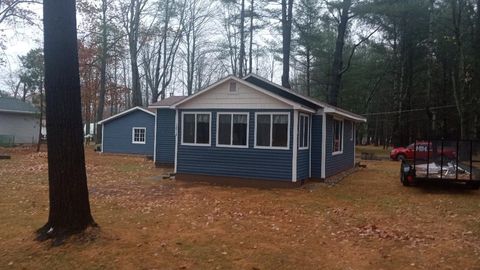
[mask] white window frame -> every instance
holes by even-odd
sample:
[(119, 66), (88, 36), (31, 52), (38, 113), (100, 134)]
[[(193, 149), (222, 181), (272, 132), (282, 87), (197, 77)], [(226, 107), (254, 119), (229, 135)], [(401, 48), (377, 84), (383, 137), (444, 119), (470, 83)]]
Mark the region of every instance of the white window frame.
[[(332, 155), (336, 155), (343, 154), (344, 144), (344, 134), (345, 130), (344, 119), (338, 118), (333, 118), (332, 129), (333, 136), (332, 137)], [(334, 125), (335, 127), (335, 121), (336, 121), (340, 122), (342, 127), (341, 138), (341, 147), (340, 151), (334, 151), (333, 147), (334, 149), (335, 134), (336, 136), (335, 131)]]
[[(291, 116), (290, 112), (257, 112), (255, 113), (254, 134), (254, 148), (259, 149), (272, 149), (285, 150), (289, 150), (290, 148), (290, 134), (291, 120)], [(286, 115), (288, 116), (287, 137), (287, 146), (285, 147), (272, 146), (273, 132), (273, 116), (276, 115)], [(270, 115), (271, 120), (270, 121), (270, 146), (258, 146), (257, 143), (257, 116), (259, 115)]]
[[(185, 111), (187, 112), (182, 112), (181, 117), (181, 134), (182, 138), (181, 139), (181, 143), (182, 145), (191, 146), (211, 146), (211, 142), (212, 132), (211, 133), (212, 127), (212, 113), (210, 112), (195, 112)], [(209, 116), (209, 142), (207, 143), (196, 143), (197, 137), (197, 115), (199, 114), (208, 114)], [(184, 140), (184, 123), (185, 125), (184, 116), (186, 114), (193, 114), (195, 117), (194, 141), (194, 143), (185, 143)]]
[[(310, 130), (311, 128), (310, 117), (309, 115), (304, 113), (300, 113), (299, 116), (298, 128), (299, 130), (297, 135), (298, 139), (299, 150), (308, 150), (310, 145), (309, 140), (310, 142)], [(301, 133), (300, 131), (301, 125), (301, 121), (302, 117), (306, 117), (306, 124), (308, 121), (308, 130), (305, 131), (305, 125), (303, 132), (306, 132), (307, 134), (307, 145), (303, 147), (301, 147), (301, 141), (300, 137)]]
[[(249, 146), (249, 123), (250, 121), (248, 112), (217, 112), (216, 121), (216, 146), (218, 147), (239, 148), (248, 148)], [(246, 145), (233, 145), (233, 115), (246, 115), (247, 117), (247, 121), (246, 140)], [(230, 144), (220, 144), (219, 141), (219, 119), (220, 115), (230, 115), (231, 117), (231, 125), (230, 140)]]
[[(147, 138), (146, 127), (132, 127), (132, 144), (146, 144), (146, 142)], [(135, 130), (143, 130), (144, 132), (144, 139), (143, 143), (142, 141), (135, 141)]]

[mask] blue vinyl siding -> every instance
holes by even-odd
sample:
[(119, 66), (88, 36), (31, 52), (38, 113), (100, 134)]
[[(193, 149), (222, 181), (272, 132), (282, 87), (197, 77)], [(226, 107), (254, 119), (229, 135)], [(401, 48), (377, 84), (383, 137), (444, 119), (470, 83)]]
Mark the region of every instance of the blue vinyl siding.
[(312, 174), (312, 178), (321, 179), (322, 161), (322, 123), (323, 115), (312, 115), (312, 143), (311, 147), (312, 149), (311, 158)]
[(333, 145), (333, 117), (327, 114), (326, 136), (327, 140), (326, 141), (326, 177), (334, 175), (348, 169), (353, 168), (354, 164), (354, 142), (351, 138), (352, 126), (352, 121), (344, 120), (343, 153), (336, 155), (332, 155)]
[(155, 164), (167, 165), (169, 164), (173, 165), (175, 161), (175, 117), (176, 111), (172, 109), (157, 109), (157, 134), (156, 159)]
[[(179, 134), (177, 160), (177, 172), (182, 173), (247, 178), (258, 179), (291, 181), (292, 177), (293, 110), (191, 110), (196, 112), (203, 111), (212, 113), (211, 134), (211, 146), (198, 146), (182, 145), (181, 140), (182, 136), (181, 132), (182, 112), (188, 112), (188, 110), (179, 110)], [(290, 112), (290, 147), (288, 150), (270, 149), (254, 149), (255, 112)], [(238, 148), (216, 147), (216, 128), (217, 112), (249, 112), (249, 140), (248, 142), (249, 148)]]
[[(136, 110), (120, 117), (104, 123), (103, 132), (103, 152), (108, 153), (138, 154), (141, 155), (153, 155), (154, 145), (154, 131), (155, 117), (145, 112), (138, 110)], [(146, 144), (132, 144), (132, 127), (142, 127), (146, 128)]]
[(309, 178), (309, 159), (310, 155), (309, 150), (310, 149), (302, 150), (299, 149), (297, 153), (297, 179), (300, 180), (304, 180)]

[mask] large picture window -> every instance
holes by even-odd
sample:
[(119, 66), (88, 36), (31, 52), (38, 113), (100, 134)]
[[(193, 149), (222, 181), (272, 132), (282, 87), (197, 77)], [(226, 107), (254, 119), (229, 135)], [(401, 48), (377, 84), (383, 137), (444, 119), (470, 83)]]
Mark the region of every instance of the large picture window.
[(210, 113), (183, 113), (182, 143), (185, 144), (210, 145)]
[(217, 145), (221, 146), (244, 147), (248, 147), (248, 113), (219, 113), (217, 120), (218, 124), (217, 137)]
[(133, 127), (132, 130), (132, 143), (135, 144), (145, 144), (146, 142), (146, 128), (142, 127)]
[(334, 119), (333, 124), (333, 154), (339, 154), (343, 153), (343, 137), (344, 127), (344, 123), (342, 120), (338, 120)]
[(255, 139), (256, 143), (255, 146), (261, 148), (267, 147), (270, 148), (288, 148), (289, 138), (289, 126), (290, 122), (288, 113), (273, 113), (269, 114), (261, 113), (256, 115), (256, 130)]
[(301, 114), (299, 117), (299, 130), (298, 134), (299, 146), (300, 149), (308, 149), (309, 145), (309, 135), (310, 137), (309, 130), (309, 117), (310, 116)]

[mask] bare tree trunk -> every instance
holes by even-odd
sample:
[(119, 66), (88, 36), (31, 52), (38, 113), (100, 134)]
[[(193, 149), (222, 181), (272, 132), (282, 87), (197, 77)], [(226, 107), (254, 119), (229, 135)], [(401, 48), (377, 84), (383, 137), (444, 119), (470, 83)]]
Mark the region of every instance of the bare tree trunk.
[(293, 15), (293, 0), (282, 0), (282, 51), (283, 53), (282, 84), (283, 87), (290, 88), (289, 76), (290, 68), (290, 59), (291, 35)]
[(23, 92), (22, 99), (20, 99), (24, 102), (25, 102), (28, 89), (27, 88), (26, 84), (24, 82), (23, 84)]
[(337, 35), (335, 49), (333, 58), (332, 71), (330, 82), (329, 93), (329, 103), (332, 105), (337, 106), (338, 101), (338, 97), (341, 86), (343, 63), (343, 53), (345, 41), (345, 35), (347, 30), (349, 18), (349, 13), (352, 2), (352, 0), (343, 0), (341, 13), (340, 16), (340, 21), (337, 28)]
[(240, 25), (240, 45), (239, 66), (239, 77), (243, 77), (244, 75), (244, 71), (245, 51), (245, 0), (241, 0), (241, 4)]
[(39, 240), (45, 240), (49, 238), (60, 240), (69, 235), (84, 231), (87, 227), (95, 225), (90, 209), (84, 153), (81, 107), (80, 85), (77, 41), (75, 0), (58, 1), (54, 0), (44, 0), (43, 4), (44, 24), (44, 43), (46, 107), (48, 138), (48, 159), (50, 208), (48, 222), (37, 231)]
[(428, 16), (429, 16), (428, 32), (427, 47), (428, 52), (427, 57), (427, 87), (426, 85), (427, 91), (427, 112), (431, 125), (431, 132), (435, 134), (435, 124), (433, 112), (430, 109), (432, 102), (432, 82), (433, 78), (432, 74), (433, 64), (433, 56), (434, 58), (433, 51), (434, 42), (433, 39), (433, 12), (435, 0), (430, 0)]
[(249, 72), (251, 75), (253, 68), (253, 43), (254, 25), (253, 21), (254, 15), (254, 0), (251, 0), (250, 5), (250, 33), (249, 52)]
[[(103, 118), (104, 108), (105, 104), (106, 84), (106, 76), (107, 54), (107, 20), (106, 16), (107, 8), (107, 0), (102, 0), (102, 40), (100, 73), (100, 90), (98, 98), (98, 104), (95, 121), (95, 127)], [(95, 141), (97, 145), (98, 144), (102, 143), (102, 130), (97, 128)]]
[(456, 49), (457, 50), (456, 55), (454, 71), (452, 74), (452, 84), (454, 95), (455, 102), (460, 122), (460, 135), (461, 139), (466, 139), (468, 135), (467, 110), (467, 105), (465, 105), (465, 86), (466, 82), (465, 77), (466, 77), (465, 70), (465, 58), (463, 46), (461, 23), (462, 19), (462, 9), (464, 4), (462, 0), (460, 0), (457, 6), (457, 0), (451, 0), (452, 7), (452, 11), (453, 25)]
[(310, 96), (311, 96), (311, 56), (310, 45), (307, 45), (306, 52), (306, 74), (306, 83), (307, 95)]

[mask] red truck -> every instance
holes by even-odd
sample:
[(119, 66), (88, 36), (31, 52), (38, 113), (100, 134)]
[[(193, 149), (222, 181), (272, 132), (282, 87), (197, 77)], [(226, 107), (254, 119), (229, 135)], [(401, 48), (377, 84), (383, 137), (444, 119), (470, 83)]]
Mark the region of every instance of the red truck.
[[(449, 159), (453, 159), (456, 157), (456, 153), (455, 148), (449, 147), (443, 147), (443, 152), (441, 147), (437, 145), (436, 155), (434, 152), (434, 148), (431, 142), (430, 143), (423, 141), (417, 141), (416, 144), (414, 143), (411, 144), (406, 147), (398, 147), (393, 149), (390, 154), (390, 158), (393, 160), (397, 160), (414, 159), (414, 155), (416, 159), (423, 159), (432, 158), (436, 156), (442, 156)], [(414, 151), (415, 144), (416, 146), (416, 151)]]

